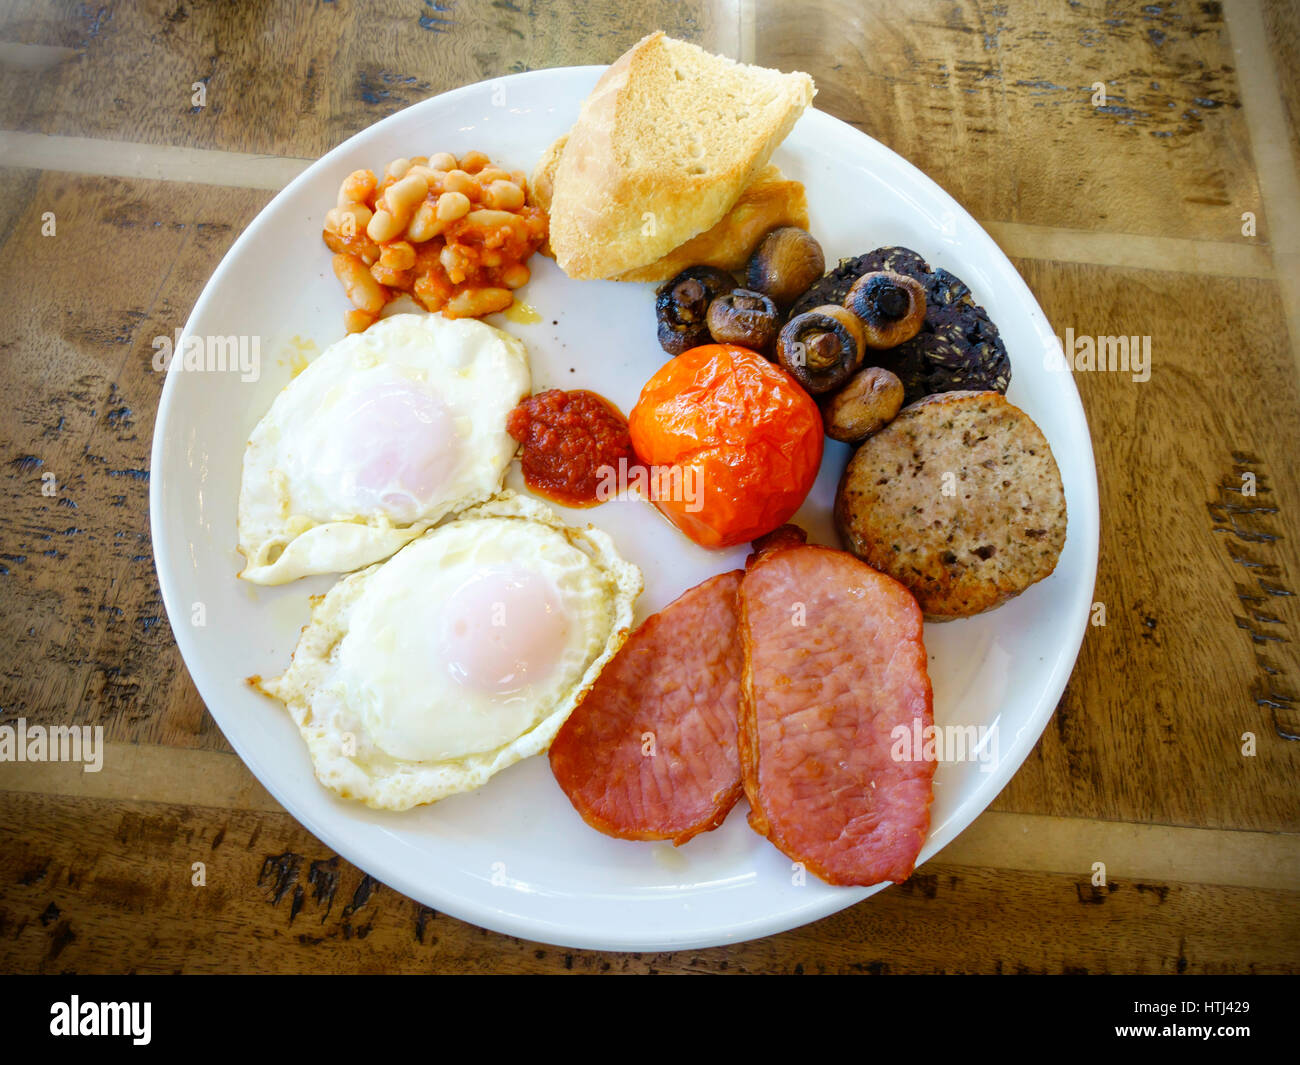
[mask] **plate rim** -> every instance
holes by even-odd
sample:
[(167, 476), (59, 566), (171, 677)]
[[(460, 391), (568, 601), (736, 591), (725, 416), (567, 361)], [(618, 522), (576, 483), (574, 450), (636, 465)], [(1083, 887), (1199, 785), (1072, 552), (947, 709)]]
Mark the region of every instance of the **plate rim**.
[[(593, 935), (567, 925), (563, 928), (464, 896), (432, 902), (440, 911), (477, 926), (533, 942), (573, 948), (626, 952), (708, 948), (779, 934), (844, 910), (890, 885), (882, 884), (864, 888), (843, 888), (772, 915), (716, 926), (710, 933)], [(348, 836), (290, 801), (283, 784), (255, 752), (234, 739), (223, 726), (221, 717), (189, 662), (203, 658), (195, 637), (185, 626), (172, 623), (187, 612), (179, 609), (170, 547), (158, 531), (164, 511), (164, 447), (171, 425), (180, 366), (169, 366), (159, 398), (150, 451), (149, 523), (155, 570), (175, 643), (192, 682), (226, 741), (277, 802), (317, 839), (372, 877)], [(1038, 697), (1034, 710), (976, 796), (987, 793), (986, 801), (968, 801), (969, 811), (959, 810), (938, 830), (929, 832), (916, 862), (918, 868), (970, 826), (990, 805), (1023, 764), (1049, 723), (1076, 665), (1090, 614), (1084, 609), (1064, 630), (1058, 646), (1063, 652)], [(556, 77), (599, 74), (607, 65), (547, 67), (484, 79), (422, 99), (363, 127), (305, 167), (258, 212), (227, 250), (191, 308), (177, 350), (182, 350), (192, 324), (201, 316), (242, 248), (299, 188), (350, 150), (352, 144), (385, 123), (395, 122), (408, 111), (470, 95), (485, 84), (516, 84)], [(1100, 541), (1099, 495), (1096, 464), (1087, 417), (1072, 374), (1064, 374), (1068, 387), (1059, 396), (1082, 426), (1086, 477), (1078, 484), (1070, 515), (1072, 529), (1092, 532), (1082, 546), (1082, 581), (1087, 583), (1089, 602), (1095, 588)], [(987, 238), (1018, 289), (1013, 302), (1025, 304), (1049, 330), (1049, 320), (1022, 275), (996, 241), (950, 193), (900, 154), (847, 122), (810, 106), (804, 115), (870, 141), (893, 159), (916, 188), (951, 206), (955, 216)], [(430, 893), (399, 870), (375, 878), (415, 900), (428, 899)]]

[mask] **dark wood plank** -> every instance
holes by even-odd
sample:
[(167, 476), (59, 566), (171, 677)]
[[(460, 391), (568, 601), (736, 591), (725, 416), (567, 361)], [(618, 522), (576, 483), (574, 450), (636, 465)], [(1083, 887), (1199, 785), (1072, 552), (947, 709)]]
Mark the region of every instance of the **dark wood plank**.
[[(646, 33), (658, 28), (709, 47), (733, 50), (737, 36), (735, 8), (718, 0), (652, 0), (634, 5), (604, 0), (574, 6), (510, 1), (445, 3), (393, 0), (359, 3), (305, 3), (286, 7), (187, 0), (107, 5), (19, 0), (0, 13), (0, 40), (69, 47), (76, 55), (38, 71), (0, 67), (0, 128), (314, 158), (371, 123), (430, 95), (489, 78), (540, 67), (610, 62)], [(192, 84), (206, 85), (206, 104), (194, 107)]]
[[(1300, 400), (1277, 286), (1273, 282), (1208, 278), (1024, 260), (1017, 262), (1058, 333), (1151, 335), (1150, 379), (1139, 383), (1123, 372), (1075, 373), (1089, 419), (1101, 493), (1101, 554), (1095, 599), (1106, 607), (1106, 626), (1090, 628), (1069, 687), (1038, 747), (995, 804), (999, 809), (1198, 826), (1295, 831), (1300, 824), (1296, 790), (1300, 745), (1277, 735), (1268, 692), (1300, 699), (1300, 614), (1294, 593), (1300, 592), (1300, 473), (1292, 460), (1300, 451)], [(1242, 489), (1242, 472), (1256, 473), (1258, 494), (1249, 498), (1219, 486)], [(1257, 755), (1243, 758), (1241, 736), (1248, 731), (1257, 735)], [(1276, 512), (1241, 513), (1259, 506)]]
[[(22, 192), (8, 202), (9, 226), (0, 256), (0, 290), (7, 294), (5, 315), (0, 320), (0, 378), (9, 412), (0, 427), (0, 485), (6, 504), (0, 516), (0, 643), (7, 651), (0, 669), (0, 706), (7, 715), (43, 722), (103, 724), (107, 738), (229, 749), (194, 690), (172, 640), (153, 568), (148, 511), (149, 451), (162, 375), (152, 369), (152, 339), (182, 326), (197, 295), (234, 238), (271, 195), (265, 192), (5, 170), (10, 188)], [(54, 212), (55, 236), (42, 236), (43, 214)]]
[[(1235, 62), (1218, 3), (1146, 4), (1139, 0), (1081, 0), (1049, 5), (1014, 5), (991, 0), (911, 0), (868, 6), (848, 0), (824, 0), (814, 5), (758, 3), (756, 61), (784, 68), (805, 66), (818, 83), (817, 106), (857, 126), (915, 163), (979, 218), (1090, 230), (1238, 241), (1243, 211), (1259, 211), (1259, 197), (1235, 76)], [(1092, 106), (1093, 85), (1100, 80), (1107, 85), (1107, 104)]]

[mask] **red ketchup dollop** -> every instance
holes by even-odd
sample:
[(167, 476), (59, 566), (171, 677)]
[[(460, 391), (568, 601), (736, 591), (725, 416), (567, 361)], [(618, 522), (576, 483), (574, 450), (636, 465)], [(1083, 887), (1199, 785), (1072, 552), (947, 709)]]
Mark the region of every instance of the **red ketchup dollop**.
[(625, 478), (636, 464), (626, 420), (615, 407), (594, 391), (552, 389), (527, 398), (510, 412), (506, 427), (509, 434), (523, 445), (521, 464), (525, 482), (532, 491), (567, 507), (590, 507), (607, 500), (623, 486), (619, 480), (620, 470)]

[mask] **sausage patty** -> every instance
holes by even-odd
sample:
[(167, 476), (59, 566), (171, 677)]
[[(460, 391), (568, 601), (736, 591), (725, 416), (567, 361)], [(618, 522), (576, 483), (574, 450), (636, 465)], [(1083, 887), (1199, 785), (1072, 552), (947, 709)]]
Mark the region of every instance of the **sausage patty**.
[(831, 885), (865, 885), (907, 879), (928, 831), (935, 761), (894, 759), (895, 730), (922, 731), (933, 725), (931, 685), (927, 674), (921, 612), (908, 590), (845, 552), (818, 546), (802, 546), (779, 530), (769, 542), (760, 541), (741, 586), (741, 636), (746, 658), (740, 716), (740, 757), (751, 825), (791, 858)]
[(737, 591), (743, 571), (736, 570), (716, 576), (691, 589), (642, 624), (607, 665), (560, 730), (548, 751), (555, 778), (587, 824), (610, 836), (640, 840), (672, 839), (678, 845), (721, 824), (742, 793), (737, 747), (737, 720), (742, 662), (737, 626)]
[(1066, 505), (1060, 474), (1048, 443), (1034, 422), (997, 392), (950, 392), (926, 398), (903, 409), (890, 425), (865, 441), (849, 462), (840, 484), (835, 507), (836, 526), (855, 555), (904, 584), (914, 595), (928, 618), (939, 620), (970, 616), (995, 607), (1052, 573), (1064, 544), (1067, 524)]

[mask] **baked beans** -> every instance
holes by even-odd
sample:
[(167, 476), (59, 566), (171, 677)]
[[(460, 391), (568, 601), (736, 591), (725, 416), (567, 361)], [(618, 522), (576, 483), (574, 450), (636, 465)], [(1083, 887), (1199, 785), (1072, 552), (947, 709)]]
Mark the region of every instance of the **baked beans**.
[(547, 239), (548, 217), (539, 206), (530, 203), (524, 173), (495, 166), (483, 152), (471, 151), (458, 158), (448, 152), (391, 160), (380, 179), (370, 170), (357, 170), (343, 180), (335, 206), (326, 215), (322, 239), (335, 254), (333, 268), (354, 307), (344, 318), (348, 332), (362, 331), (376, 320), (385, 304), (400, 293), (409, 293), (425, 308), (453, 318), (477, 317), (509, 308), (515, 291), (531, 276), (525, 260)]
[(387, 301), (388, 297), (365, 263), (354, 255), (345, 252), (335, 254), (333, 258), (333, 270), (342, 284), (348, 297), (357, 308), (377, 316)]

